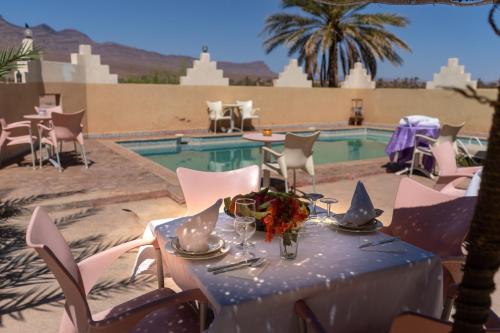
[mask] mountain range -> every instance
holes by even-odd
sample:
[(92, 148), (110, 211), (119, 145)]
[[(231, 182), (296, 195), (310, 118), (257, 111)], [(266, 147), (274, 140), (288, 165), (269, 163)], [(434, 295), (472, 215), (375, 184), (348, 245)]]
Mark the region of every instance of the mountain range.
[[(165, 70), (179, 72), (186, 68), (192, 67), (193, 57), (182, 55), (166, 55), (112, 42), (105, 42), (101, 43), (93, 41), (88, 35), (74, 29), (55, 30), (47, 24), (41, 24), (32, 27), (34, 44), (43, 51), (43, 60), (70, 62), (70, 53), (77, 53), (79, 44), (88, 44), (92, 46), (92, 53), (101, 55), (101, 63), (109, 65), (111, 73), (115, 73), (123, 78), (133, 75), (143, 75), (158, 71)], [(278, 76), (262, 61), (240, 63), (224, 61), (218, 61), (216, 66), (224, 71), (224, 76), (234, 80), (238, 80), (248, 77), (252, 79), (260, 78), (265, 80)], [(24, 36), (24, 27), (18, 26), (7, 21), (0, 15), (0, 48), (4, 48), (19, 45)]]

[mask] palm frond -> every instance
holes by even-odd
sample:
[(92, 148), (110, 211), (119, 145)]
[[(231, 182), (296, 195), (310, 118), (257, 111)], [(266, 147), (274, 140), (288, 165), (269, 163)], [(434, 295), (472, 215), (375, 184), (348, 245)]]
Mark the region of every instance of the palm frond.
[(15, 70), (20, 66), (18, 62), (23, 61), (27, 61), (37, 59), (39, 56), (39, 50), (35, 48), (31, 49), (26, 45), (22, 45), (15, 47), (11, 47), (0, 51), (0, 78), (10, 73)]

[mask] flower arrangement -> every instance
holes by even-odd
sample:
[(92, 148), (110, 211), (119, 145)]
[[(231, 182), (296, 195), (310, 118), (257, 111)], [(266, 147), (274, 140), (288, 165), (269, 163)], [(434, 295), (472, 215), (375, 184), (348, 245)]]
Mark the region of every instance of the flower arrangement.
[(266, 232), (266, 241), (271, 241), (276, 234), (283, 235), (291, 241), (296, 241), (297, 231), (309, 215), (309, 210), (307, 204), (294, 194), (290, 193), (271, 192), (267, 188), (259, 192), (254, 192), (244, 195), (239, 195), (232, 198), (227, 198), (224, 200), (226, 208), (226, 212), (230, 214), (234, 214), (235, 203), (236, 199), (243, 198), (250, 198), (256, 200), (256, 212), (255, 217), (257, 221), (261, 221)]

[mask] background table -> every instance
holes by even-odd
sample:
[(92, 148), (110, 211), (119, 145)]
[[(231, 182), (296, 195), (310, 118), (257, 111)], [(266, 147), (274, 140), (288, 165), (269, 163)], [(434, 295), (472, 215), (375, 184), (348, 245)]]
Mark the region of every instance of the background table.
[[(251, 141), (263, 142), (266, 147), (271, 148), (272, 143), (284, 142), (286, 136), (283, 134), (273, 134), (270, 136), (265, 136), (261, 133), (251, 133), (243, 135), (243, 139)], [(270, 170), (264, 170), (262, 174), (263, 176), (263, 187), (268, 188), (270, 185)], [(269, 162), (271, 158), (269, 153), (263, 152), (261, 148), (261, 155), (263, 154), (263, 159), (265, 162)], [(262, 169), (262, 165), (258, 166)]]
[[(315, 232), (305, 234), (300, 237), (297, 260), (283, 262), (279, 257), (278, 237), (270, 243), (264, 241), (264, 233), (257, 232), (252, 240), (256, 242), (253, 252), (268, 259), (269, 265), (259, 277), (251, 280), (207, 273), (207, 266), (219, 263), (222, 259), (203, 261), (193, 261), (182, 259), (164, 251), (169, 236), (175, 235), (175, 229), (184, 221), (183, 218), (157, 225), (155, 231), (168, 272), (182, 289), (200, 288), (208, 298), (215, 312), (215, 318), (208, 332), (298, 332), (298, 323), (293, 311), (294, 301), (304, 298), (329, 332), (383, 332), (388, 330), (393, 317), (406, 309), (438, 317), (442, 308), (442, 277), (440, 261), (436, 256), (404, 242), (391, 243), (382, 248), (359, 249), (360, 236), (356, 234), (344, 234), (325, 227), (318, 227)], [(230, 231), (233, 219), (221, 212), (216, 230), (219, 235), (227, 240), (235, 239), (235, 233)], [(382, 239), (389, 236), (379, 233), (362, 236), (367, 239)], [(405, 252), (394, 252), (394, 247)]]

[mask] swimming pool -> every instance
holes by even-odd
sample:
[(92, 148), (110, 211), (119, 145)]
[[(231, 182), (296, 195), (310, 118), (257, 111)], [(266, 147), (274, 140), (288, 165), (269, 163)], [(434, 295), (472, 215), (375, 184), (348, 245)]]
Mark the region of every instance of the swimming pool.
[[(173, 171), (180, 167), (185, 167), (198, 170), (209, 171), (224, 171), (231, 170), (254, 164), (260, 164), (260, 148), (262, 144), (245, 140), (239, 135), (233, 136), (189, 137), (155, 140), (117, 142), (121, 145)], [(334, 130), (322, 131), (318, 141), (314, 147), (314, 160), (316, 165), (358, 160), (372, 159), (385, 156), (384, 149), (391, 136), (391, 131), (360, 128), (356, 129)], [(280, 152), (283, 148), (283, 144), (274, 144), (272, 148)], [(305, 135), (313, 132), (299, 132)]]

